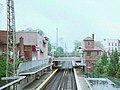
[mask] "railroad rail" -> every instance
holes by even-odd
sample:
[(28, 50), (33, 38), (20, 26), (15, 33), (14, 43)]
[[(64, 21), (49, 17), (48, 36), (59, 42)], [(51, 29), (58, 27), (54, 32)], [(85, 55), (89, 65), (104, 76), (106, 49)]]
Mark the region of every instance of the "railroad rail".
[(74, 76), (73, 71), (72, 69), (61, 69), (61, 71), (60, 69), (51, 81), (49, 81), (49, 82), (45, 88), (42, 90), (77, 90), (76, 87)]

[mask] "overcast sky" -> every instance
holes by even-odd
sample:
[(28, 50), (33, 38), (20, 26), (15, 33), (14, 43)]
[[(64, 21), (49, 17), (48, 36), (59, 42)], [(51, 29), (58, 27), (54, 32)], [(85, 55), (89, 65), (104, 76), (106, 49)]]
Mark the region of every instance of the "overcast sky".
[[(95, 40), (101, 40), (105, 38), (115, 39), (119, 39), (120, 37), (120, 0), (14, 0), (15, 2), (15, 8), (16, 22), (16, 26), (17, 30), (25, 29), (26, 28), (30, 27), (34, 29), (40, 29), (44, 31), (46, 36), (48, 36), (51, 40), (52, 42), (56, 42), (56, 28), (58, 28), (59, 36), (59, 38), (63, 38), (63, 42), (66, 42), (67, 47), (68, 51), (72, 51), (73, 47), (73, 44), (75, 40), (82, 41), (85, 37), (90, 36), (93, 32), (95, 35)], [(2, 9), (2, 13), (0, 15), (0, 27), (1, 29), (5, 29), (6, 25), (6, 16), (5, 11), (6, 6)], [(1, 0), (1, 3), (5, 3), (3, 2), (7, 0)]]

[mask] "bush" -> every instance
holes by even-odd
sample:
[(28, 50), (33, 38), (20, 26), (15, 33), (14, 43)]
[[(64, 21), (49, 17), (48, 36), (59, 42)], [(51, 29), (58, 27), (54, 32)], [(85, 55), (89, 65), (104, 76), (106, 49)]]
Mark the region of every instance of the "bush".
[(4, 56), (0, 56), (1, 57), (0, 64), (0, 77), (5, 77), (6, 75), (6, 57)]

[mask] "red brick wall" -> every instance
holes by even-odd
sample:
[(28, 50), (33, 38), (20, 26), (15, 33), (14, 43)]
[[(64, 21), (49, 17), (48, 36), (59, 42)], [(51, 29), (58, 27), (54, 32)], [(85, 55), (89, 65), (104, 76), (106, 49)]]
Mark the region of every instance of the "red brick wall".
[(84, 48), (87, 49), (94, 49), (94, 41), (84, 41)]

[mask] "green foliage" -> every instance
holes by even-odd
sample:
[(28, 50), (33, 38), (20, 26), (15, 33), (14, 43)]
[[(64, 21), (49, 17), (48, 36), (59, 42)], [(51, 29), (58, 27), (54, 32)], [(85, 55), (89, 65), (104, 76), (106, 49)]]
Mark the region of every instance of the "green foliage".
[(4, 56), (0, 56), (1, 57), (0, 62), (0, 77), (5, 77), (6, 73), (6, 57)]
[(119, 68), (116, 74), (116, 77), (119, 78), (120, 78), (120, 68)]
[(110, 63), (107, 70), (107, 75), (111, 76), (115, 76), (115, 70), (114, 66)]
[(78, 50), (76, 50), (80, 48), (78, 47), (81, 47), (81, 43), (83, 42), (79, 41), (76, 40), (74, 43), (74, 50), (72, 52), (72, 56), (78, 56), (79, 54)]
[(119, 61), (118, 51), (116, 49), (113, 54), (114, 58), (114, 62), (116, 65)]
[(103, 67), (96, 67), (94, 71), (96, 73), (97, 73), (101, 74), (103, 69), (101, 68)]
[(97, 60), (96, 65), (96, 66), (100, 66), (102, 64), (102, 60), (100, 59), (101, 60)]
[(102, 74), (114, 77), (119, 77), (120, 79), (120, 67), (119, 58), (117, 50), (113, 50), (111, 56), (110, 55), (110, 60), (107, 60), (107, 53), (104, 52), (102, 56), (101, 55), (101, 60), (98, 60), (96, 63), (96, 68), (94, 70), (96, 73), (101, 74)]
[(102, 60), (98, 60), (95, 65), (96, 69), (95, 67), (94, 71), (96, 73), (102, 74), (103, 73)]
[(105, 66), (103, 66), (103, 69), (104, 75), (108, 75), (108, 69), (110, 65), (110, 61), (109, 60)]
[(103, 44), (99, 41), (95, 41), (94, 43), (95, 47), (103, 49), (104, 48)]
[(120, 78), (120, 61), (116, 66), (116, 77)]
[(106, 56), (107, 57), (106, 53), (103, 53), (102, 57), (101, 55), (101, 60), (99, 60), (96, 62), (96, 66), (102, 65), (100, 66), (102, 66), (102, 68), (98, 67), (95, 68), (94, 71), (94, 75), (89, 75), (92, 76), (97, 77), (95, 76), (100, 77), (100, 73), (103, 77), (104, 76), (108, 78), (114, 82), (115, 83), (119, 85), (120, 85), (120, 80), (116, 79), (115, 81), (115, 77), (120, 78), (120, 65), (119, 58), (117, 50), (113, 50), (115, 51), (112, 51), (112, 53), (110, 57), (110, 60), (107, 60)]
[[(0, 77), (5, 77), (6, 75), (6, 60), (7, 60), (6, 56), (0, 56)], [(19, 60), (17, 60), (16, 63), (16, 69), (19, 65), (19, 64), (24, 62), (26, 61), (21, 60), (23, 61)]]
[(115, 51), (112, 51), (112, 55), (110, 57), (110, 61), (112, 65), (116, 65), (118, 63), (119, 59), (118, 53), (116, 49)]
[(107, 54), (108, 53), (104, 52), (101, 57), (101, 64), (105, 66), (107, 63), (108, 62), (107, 58)]
[(76, 40), (74, 43), (74, 50), (72, 52), (72, 56), (76, 56), (77, 52), (78, 54), (77, 49), (81, 46), (81, 42)]
[(108, 69), (108, 75), (111, 76), (115, 76), (120, 77), (118, 76), (119, 74), (119, 70), (118, 66), (119, 58), (117, 50), (114, 51), (113, 49), (112, 54), (110, 57), (110, 63)]
[(78, 51), (76, 50), (81, 46), (81, 42), (76, 40), (74, 43), (74, 51)]
[(60, 57), (64, 55), (64, 49), (62, 47), (58, 47), (55, 52), (55, 56), (57, 57), (61, 56)]

